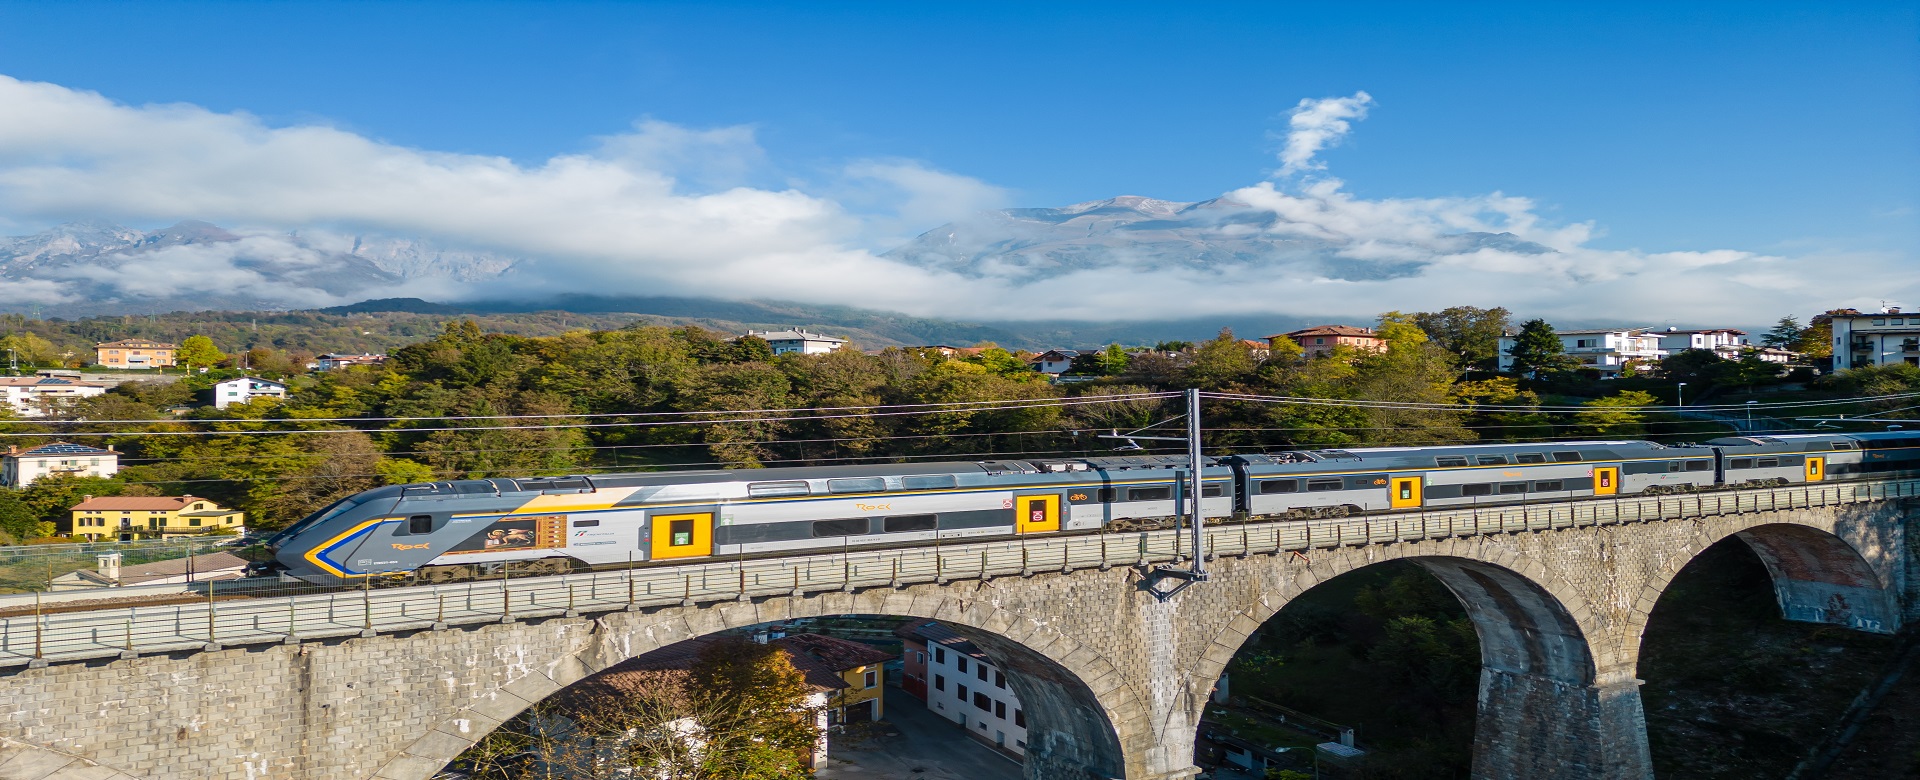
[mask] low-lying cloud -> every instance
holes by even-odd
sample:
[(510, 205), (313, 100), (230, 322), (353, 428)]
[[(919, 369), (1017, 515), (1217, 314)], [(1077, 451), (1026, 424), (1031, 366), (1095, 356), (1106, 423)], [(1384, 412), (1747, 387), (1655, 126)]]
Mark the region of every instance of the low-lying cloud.
[[(1215, 213), (1244, 217), (1195, 226), (1227, 238), (1316, 247), (1316, 263), (1254, 257), (1226, 263), (1186, 264), (1116, 248), (1108, 265), (1042, 276), (1019, 264), (997, 264), (989, 274), (904, 262), (877, 254), (920, 232), (1008, 204), (1004, 188), (910, 160), (855, 160), (811, 182), (778, 186), (751, 127), (692, 129), (650, 119), (592, 144), (587, 151), (525, 165), (505, 158), (407, 148), (321, 125), (272, 126), (245, 113), (221, 113), (190, 105), (123, 106), (97, 94), (0, 76), (0, 224), (25, 228), (78, 218), (153, 224), (192, 218), (217, 223), (243, 236), (232, 248), (182, 247), (143, 254), (115, 269), (111, 281), (130, 297), (178, 291), (187, 280), (289, 305), (336, 303), (355, 294), (324, 283), (326, 259), (313, 242), (285, 242), (290, 231), (401, 236), (524, 259), (493, 281), (428, 278), (366, 291), (371, 298), (412, 291), (445, 299), (585, 293), (776, 299), (843, 304), (965, 319), (1151, 319), (1213, 314), (1291, 314), (1360, 322), (1385, 309), (1423, 309), (1465, 303), (1582, 320), (1751, 324), (1839, 305), (1862, 305), (1857, 278), (1877, 279), (1873, 296), (1914, 297), (1920, 284), (1903, 257), (1851, 254), (1779, 257), (1737, 250), (1659, 252), (1593, 249), (1594, 224), (1550, 221), (1529, 199), (1501, 194), (1427, 199), (1366, 199), (1350, 193), (1317, 156), (1352, 132), (1375, 104), (1369, 94), (1303, 101), (1291, 111), (1277, 178), (1225, 193)], [(0, 301), (60, 301), (73, 279), (31, 277), (0, 283)], [(1376, 274), (1329, 272), (1330, 265), (1394, 269)], [(1464, 240), (1464, 234), (1503, 234), (1511, 241)], [(263, 274), (263, 253), (283, 264)]]

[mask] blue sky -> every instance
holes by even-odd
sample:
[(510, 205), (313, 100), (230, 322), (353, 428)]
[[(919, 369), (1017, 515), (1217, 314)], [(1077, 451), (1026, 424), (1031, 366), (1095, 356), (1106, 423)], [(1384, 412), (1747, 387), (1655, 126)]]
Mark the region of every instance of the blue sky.
[[(1352, 195), (1376, 199), (1524, 195), (1546, 219), (1596, 223), (1593, 249), (1661, 251), (1728, 249), (1779, 254), (1892, 252), (1913, 260), (1920, 251), (1920, 20), (1912, 3), (1712, 3), (796, 4), (0, 3), (0, 75), (97, 93), (118, 104), (187, 103), (217, 114), (247, 112), (269, 127), (322, 124), (391, 145), (434, 152), (506, 156), (525, 166), (590, 150), (645, 118), (693, 129), (750, 127), (758, 158), (727, 182), (832, 195), (834, 174), (853, 160), (904, 160), (1000, 188), (1005, 205), (1048, 206), (1130, 193), (1183, 201), (1207, 198), (1268, 178), (1297, 102), (1368, 92), (1371, 112), (1321, 158)], [(15, 209), (13, 225), (68, 216), (57, 209)]]

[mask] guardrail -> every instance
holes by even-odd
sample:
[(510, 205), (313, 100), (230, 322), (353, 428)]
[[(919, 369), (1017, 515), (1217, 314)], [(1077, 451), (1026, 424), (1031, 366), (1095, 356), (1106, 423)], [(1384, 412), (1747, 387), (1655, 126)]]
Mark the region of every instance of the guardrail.
[[(720, 561), (568, 575), (218, 601), (221, 586), (215, 585), (204, 602), (161, 606), (137, 606), (0, 618), (0, 667), (214, 649), (234, 645), (282, 643), (605, 612), (904, 585), (1153, 564), (1178, 560), (1185, 552), (1186, 537), (1175, 529), (1126, 533), (1092, 533), (961, 544), (811, 554), (786, 558)], [(1245, 556), (1373, 544), (1635, 523), (1895, 500), (1920, 496), (1920, 479), (1809, 485), (1647, 497), (1637, 496), (1527, 505), (1419, 511), (1338, 519), (1233, 523), (1208, 526), (1209, 555)]]

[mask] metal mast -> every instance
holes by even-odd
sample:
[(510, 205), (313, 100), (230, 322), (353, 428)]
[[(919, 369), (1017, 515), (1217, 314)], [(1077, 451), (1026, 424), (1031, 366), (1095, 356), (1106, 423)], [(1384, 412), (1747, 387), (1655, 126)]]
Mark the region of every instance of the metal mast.
[(1202, 501), (1203, 496), (1200, 403), (1199, 389), (1188, 389), (1186, 393), (1187, 407), (1187, 443), (1189, 459), (1189, 524), (1193, 558), (1190, 571), (1200, 579), (1206, 579), (1206, 562), (1204, 544)]

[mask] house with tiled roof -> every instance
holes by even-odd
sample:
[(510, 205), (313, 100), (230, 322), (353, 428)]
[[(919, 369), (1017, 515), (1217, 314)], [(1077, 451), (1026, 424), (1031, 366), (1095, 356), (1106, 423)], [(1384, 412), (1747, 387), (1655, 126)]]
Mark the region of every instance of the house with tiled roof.
[(1027, 722), (1017, 696), (1007, 684), (1005, 671), (970, 641), (942, 623), (916, 619), (900, 625), (894, 632), (903, 642), (902, 690), (923, 700), (928, 709), (964, 729), (969, 736), (1020, 756), (1026, 751)]
[(143, 339), (124, 339), (96, 344), (96, 364), (106, 367), (125, 369), (143, 369), (173, 367), (178, 347), (174, 344)]
[(83, 398), (99, 396), (106, 392), (107, 385), (86, 382), (67, 377), (39, 375), (32, 377), (0, 377), (0, 393), (3, 393), (5, 407), (19, 417), (42, 417), (60, 410)]
[(51, 476), (110, 477), (118, 472), (118, 454), (110, 445), (105, 449), (65, 442), (55, 442), (24, 449), (11, 445), (5, 454), (0, 456), (0, 487), (23, 488), (42, 478)]
[(70, 516), (60, 531), (77, 538), (129, 540), (244, 533), (245, 514), (238, 510), (224, 509), (210, 499), (188, 496), (86, 496), (82, 502), (70, 508)]
[(848, 343), (847, 339), (813, 333), (800, 328), (783, 330), (755, 331), (750, 329), (743, 337), (756, 337), (766, 341), (775, 355), (794, 353), (799, 354), (825, 354), (836, 350)]
[(1269, 348), (1280, 338), (1288, 339), (1303, 348), (1303, 357), (1314, 358), (1331, 355), (1337, 347), (1346, 347), (1356, 350), (1370, 352), (1385, 352), (1386, 344), (1372, 329), (1341, 325), (1323, 325), (1267, 336)]
[(788, 651), (797, 668), (820, 667), (829, 670), (843, 684), (828, 695), (829, 724), (868, 722), (885, 717), (882, 695), (885, 685), (884, 664), (894, 658), (891, 654), (862, 643), (818, 634), (802, 633), (785, 636), (769, 643)]

